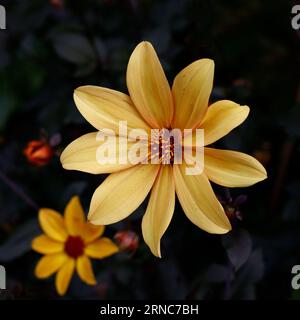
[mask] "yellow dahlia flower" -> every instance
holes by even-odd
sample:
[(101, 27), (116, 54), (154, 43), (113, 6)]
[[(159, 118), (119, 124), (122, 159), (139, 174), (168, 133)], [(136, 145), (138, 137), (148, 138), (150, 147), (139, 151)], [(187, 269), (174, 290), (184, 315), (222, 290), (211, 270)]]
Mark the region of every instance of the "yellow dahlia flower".
[[(151, 190), (148, 206), (142, 222), (143, 237), (153, 254), (160, 257), (160, 240), (170, 223), (174, 210), (176, 193), (186, 215), (195, 225), (210, 233), (223, 234), (232, 229), (230, 223), (214, 193), (209, 180), (226, 187), (243, 187), (251, 185), (266, 178), (266, 172), (263, 166), (254, 158), (242, 153), (204, 147), (204, 172), (199, 175), (185, 175), (186, 163), (178, 164), (132, 164), (123, 162), (100, 164), (96, 156), (99, 143), (96, 131), (80, 137), (69, 145), (61, 155), (61, 162), (65, 169), (78, 170), (94, 174), (111, 173), (95, 192), (91, 201), (88, 219), (94, 224), (109, 224), (117, 222), (129, 216), (143, 201)], [(249, 112), (249, 106), (241, 106), (231, 101), (224, 100), (208, 105), (213, 84), (214, 62), (208, 59), (201, 59), (189, 65), (176, 76), (171, 89), (155, 51), (150, 42), (142, 42), (134, 50), (129, 61), (127, 71), (127, 84), (129, 95), (106, 88), (91, 86), (83, 86), (75, 90), (74, 99), (77, 107), (86, 120), (98, 130), (108, 128), (117, 133), (119, 121), (127, 121), (128, 130), (138, 128), (149, 132), (151, 128), (162, 129), (178, 128), (179, 130), (200, 128), (204, 129), (204, 141), (205, 147), (223, 137), (245, 120)], [(117, 139), (119, 144), (123, 144), (123, 139)]]
[(63, 217), (57, 212), (51, 209), (44, 208), (39, 210), (39, 220), (41, 227), (45, 233), (35, 238), (32, 243), (32, 249), (44, 255), (37, 264), (35, 270), (36, 277), (41, 279), (46, 278), (57, 272), (55, 282), (57, 291), (60, 295), (64, 295), (67, 290), (75, 269), (83, 282), (90, 285), (95, 285), (96, 281), (91, 264), (90, 258), (101, 259), (113, 255), (118, 251), (118, 247), (109, 239), (101, 236), (104, 231), (104, 226), (95, 226), (85, 221), (85, 216), (78, 197), (74, 196), (70, 201), (67, 206)]

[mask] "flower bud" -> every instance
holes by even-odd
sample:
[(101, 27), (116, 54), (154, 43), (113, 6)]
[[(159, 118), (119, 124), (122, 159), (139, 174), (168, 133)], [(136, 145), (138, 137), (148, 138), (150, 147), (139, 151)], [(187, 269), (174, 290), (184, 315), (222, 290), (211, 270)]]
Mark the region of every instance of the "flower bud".
[(40, 140), (34, 140), (30, 142), (27, 145), (24, 150), (24, 154), (29, 162), (34, 165), (39, 166), (43, 166), (49, 163), (54, 153), (52, 148), (46, 141)]
[(139, 243), (139, 239), (136, 233), (130, 230), (123, 230), (125, 231), (120, 231), (115, 234), (114, 238), (117, 242), (121, 251), (135, 251), (137, 248)]

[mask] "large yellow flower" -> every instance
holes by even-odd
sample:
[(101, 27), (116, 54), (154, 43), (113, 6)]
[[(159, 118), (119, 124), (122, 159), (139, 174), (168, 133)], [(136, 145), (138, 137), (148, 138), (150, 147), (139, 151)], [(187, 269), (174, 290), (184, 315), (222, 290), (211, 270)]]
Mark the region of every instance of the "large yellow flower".
[[(89, 220), (94, 224), (111, 224), (123, 219), (133, 212), (143, 201), (152, 188), (147, 209), (142, 222), (143, 237), (154, 255), (161, 256), (160, 241), (169, 224), (173, 214), (175, 202), (175, 191), (187, 217), (197, 226), (210, 233), (222, 234), (231, 230), (231, 225), (213, 191), (209, 180), (226, 187), (242, 187), (251, 185), (266, 178), (266, 172), (263, 166), (254, 158), (242, 153), (205, 147), (204, 154), (204, 172), (200, 175), (185, 175), (186, 163), (169, 165), (147, 164), (133, 165), (129, 163), (101, 164), (96, 160), (96, 151), (99, 146), (95, 132), (79, 137), (65, 149), (61, 157), (62, 164), (65, 169), (78, 170), (94, 174), (111, 173), (95, 192), (90, 203)], [(76, 105), (83, 116), (97, 129), (108, 128), (118, 132), (119, 121), (127, 121), (128, 129), (139, 128), (149, 132), (151, 128), (204, 129), (204, 141), (206, 146), (223, 137), (245, 120), (249, 112), (249, 108), (227, 100), (219, 101), (208, 106), (210, 96), (213, 84), (214, 62), (208, 59), (202, 59), (194, 62), (180, 72), (176, 77), (171, 90), (155, 50), (149, 42), (142, 42), (134, 50), (129, 61), (127, 71), (127, 84), (129, 95), (105, 88), (93, 86), (83, 86), (75, 90), (74, 97)], [(124, 142), (120, 139), (119, 144)]]
[(90, 285), (95, 285), (96, 281), (91, 264), (90, 258), (101, 259), (110, 256), (118, 251), (118, 247), (109, 239), (101, 236), (104, 231), (104, 226), (95, 226), (85, 221), (85, 216), (78, 197), (74, 196), (70, 201), (65, 209), (64, 218), (57, 212), (51, 209), (42, 208), (39, 212), (39, 221), (42, 228), (45, 233), (35, 238), (32, 243), (33, 250), (45, 255), (39, 261), (35, 269), (35, 274), (37, 278), (46, 278), (57, 272), (55, 282), (57, 291), (60, 295), (64, 295), (67, 290), (75, 269), (82, 281)]

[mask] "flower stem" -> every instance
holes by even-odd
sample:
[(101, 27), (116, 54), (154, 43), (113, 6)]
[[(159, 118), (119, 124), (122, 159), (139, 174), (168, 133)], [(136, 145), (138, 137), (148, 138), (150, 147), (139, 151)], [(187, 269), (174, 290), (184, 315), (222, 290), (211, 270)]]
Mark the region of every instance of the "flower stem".
[(39, 210), (39, 206), (23, 191), (21, 187), (20, 187), (12, 180), (3, 173), (0, 170), (0, 180), (1, 180), (11, 189), (12, 189), (15, 194), (16, 194), (30, 206), (36, 210)]

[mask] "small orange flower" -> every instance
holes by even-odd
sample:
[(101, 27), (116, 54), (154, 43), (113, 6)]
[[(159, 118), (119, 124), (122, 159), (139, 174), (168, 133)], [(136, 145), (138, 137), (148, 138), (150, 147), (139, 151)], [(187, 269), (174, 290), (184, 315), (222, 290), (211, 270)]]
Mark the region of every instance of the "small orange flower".
[(47, 164), (51, 159), (54, 154), (53, 148), (52, 147), (47, 141), (41, 140), (34, 140), (30, 142), (27, 145), (24, 150), (24, 154), (29, 162), (34, 165), (39, 166), (43, 166)]
[(139, 243), (139, 239), (136, 233), (130, 230), (123, 230), (125, 231), (120, 231), (115, 234), (114, 238), (117, 242), (121, 251), (136, 251), (137, 248)]
[(101, 259), (112, 255), (118, 252), (118, 247), (109, 238), (101, 237), (104, 231), (105, 226), (95, 226), (86, 221), (83, 209), (78, 196), (74, 196), (70, 201), (67, 206), (63, 217), (57, 212), (51, 209), (44, 208), (39, 210), (39, 220), (41, 227), (45, 233), (35, 238), (32, 243), (32, 249), (46, 256), (41, 258), (36, 266), (35, 271), (36, 277), (41, 279), (47, 278), (56, 272), (56, 289), (59, 295), (64, 295), (68, 288), (75, 269), (83, 282), (90, 285), (95, 285), (96, 281), (92, 267), (90, 258)]

